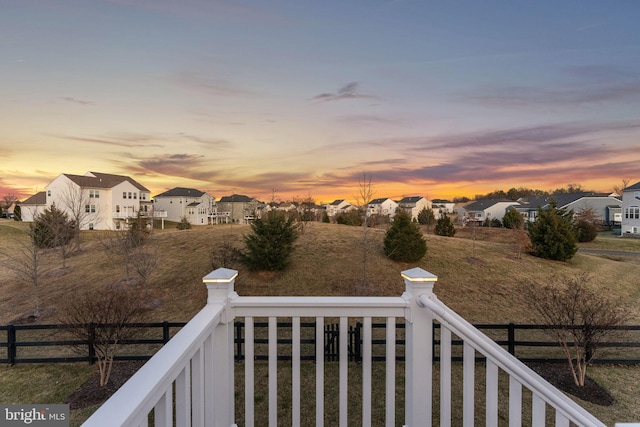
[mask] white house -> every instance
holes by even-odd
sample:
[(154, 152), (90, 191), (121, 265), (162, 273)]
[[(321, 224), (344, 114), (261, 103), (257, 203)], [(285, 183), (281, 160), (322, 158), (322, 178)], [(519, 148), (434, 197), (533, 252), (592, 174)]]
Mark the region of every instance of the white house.
[(367, 206), (366, 216), (377, 215), (388, 215), (391, 220), (395, 215), (396, 210), (399, 205), (398, 203), (389, 198), (378, 198), (370, 201)]
[(229, 213), (223, 216), (223, 212), (218, 213), (215, 198), (206, 192), (191, 188), (176, 187), (153, 197), (154, 210), (167, 211), (166, 219), (170, 221), (180, 222), (183, 218), (187, 218), (188, 222), (193, 225), (202, 225), (229, 221)]
[(568, 211), (572, 210), (576, 213), (586, 210), (591, 210), (598, 220), (603, 224), (619, 224), (622, 218), (621, 200), (613, 195), (609, 194), (602, 194), (587, 192), (579, 192), (577, 193), (561, 193), (548, 196), (524, 200), (520, 200), (520, 205), (516, 208), (524, 216), (527, 221), (531, 222), (535, 221), (537, 214), (539, 208), (548, 209), (552, 203), (555, 203), (556, 207)]
[(47, 207), (46, 200), (46, 192), (42, 191), (28, 198), (24, 201), (19, 203), (21, 220), (25, 222), (33, 222), (35, 217), (36, 216), (43, 213)]
[(411, 196), (402, 198), (398, 203), (399, 207), (406, 211), (410, 215), (412, 220), (417, 220), (418, 214), (424, 209), (432, 209), (432, 203), (425, 198), (421, 196)]
[(514, 206), (518, 206), (519, 202), (508, 200), (490, 199), (476, 201), (467, 205), (461, 209), (461, 213), (463, 213), (464, 217), (463, 219), (479, 222), (483, 222), (488, 219), (491, 220), (495, 219), (502, 220), (508, 208)]
[(633, 234), (638, 235), (640, 232), (640, 182), (637, 183), (622, 190), (622, 213), (621, 231), (622, 235), (629, 234)]
[[(81, 230), (100, 230), (124, 228), (126, 223), (140, 213), (145, 216), (151, 214), (152, 210), (149, 190), (130, 177), (96, 172), (88, 172), (84, 175), (61, 174), (45, 186), (46, 208), (50, 208), (54, 204), (58, 208), (64, 211), (74, 219), (79, 219)], [(27, 221), (24, 216), (22, 221)]]
[(350, 203), (343, 199), (336, 199), (332, 203), (325, 205), (327, 214), (330, 218), (334, 217), (349, 210), (354, 208)]
[(432, 202), (432, 208), (436, 214), (440, 212), (445, 213), (453, 213), (455, 208), (455, 203), (448, 200), (442, 199), (433, 199)]

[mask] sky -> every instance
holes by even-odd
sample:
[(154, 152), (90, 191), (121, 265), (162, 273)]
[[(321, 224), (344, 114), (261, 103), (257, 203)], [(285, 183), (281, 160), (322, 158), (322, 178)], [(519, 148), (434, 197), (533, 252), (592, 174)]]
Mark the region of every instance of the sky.
[(370, 178), (377, 197), (425, 196), (430, 199), (469, 196), (520, 187), (550, 190), (575, 183), (592, 190), (607, 192), (624, 180), (640, 181), (640, 3), (634, 0), (440, 1), (406, 0), (239, 1), (195, 0), (0, 0), (0, 194), (33, 195), (61, 173), (80, 174), (90, 171), (128, 175), (147, 187), (153, 196), (173, 187), (193, 187), (217, 197), (242, 193), (265, 201), (312, 197), (319, 203), (354, 198), (364, 177)]

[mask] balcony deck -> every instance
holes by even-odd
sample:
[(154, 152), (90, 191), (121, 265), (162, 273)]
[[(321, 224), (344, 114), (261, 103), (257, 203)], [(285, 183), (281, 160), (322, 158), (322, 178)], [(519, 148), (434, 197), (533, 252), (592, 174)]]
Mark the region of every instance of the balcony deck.
[[(439, 301), (433, 293), (436, 276), (416, 267), (401, 273), (407, 289), (401, 297), (244, 297), (234, 292), (235, 270), (218, 269), (202, 279), (208, 288), (208, 303), (184, 328), (83, 424), (87, 427), (108, 426), (147, 426), (152, 421), (155, 426), (234, 426), (240, 421), (246, 426), (279, 424), (280, 388), (290, 389), (290, 402), (286, 402), (288, 425), (297, 426), (313, 423), (317, 426), (329, 425), (446, 426), (456, 425), (473, 426), (480, 419), (485, 426), (509, 425), (605, 427), (601, 422)], [(301, 347), (308, 345), (300, 324), (310, 319), (316, 323), (315, 342), (324, 342), (324, 329), (328, 322), (338, 322), (339, 362), (325, 362), (323, 346), (315, 346), (316, 356), (312, 366), (300, 359)], [(355, 320), (363, 322), (362, 361), (356, 365), (348, 360), (348, 326)], [(255, 334), (254, 323), (266, 318), (269, 325), (266, 341), (269, 356), (266, 368), (258, 372), (254, 354), (260, 340)], [(452, 344), (453, 339), (463, 340), (462, 386), (459, 397), (453, 387)], [(244, 364), (234, 362), (233, 322), (244, 317)], [(372, 326), (373, 321), (385, 323), (384, 345), (373, 347), (378, 337)], [(434, 363), (434, 322), (439, 323), (440, 363)], [(396, 341), (405, 339), (404, 363), (396, 362)], [(266, 390), (256, 391), (256, 372), (268, 376)], [(395, 326), (397, 318), (407, 323), (403, 336), (399, 336)], [(385, 362), (371, 362), (379, 347), (383, 348)], [(278, 321), (284, 318), (292, 325), (287, 331), (278, 331)], [(287, 378), (278, 375), (285, 364), (281, 360), (285, 351), (290, 358), (286, 364)], [(476, 396), (478, 377), (482, 377), (484, 396)], [(330, 382), (335, 384), (336, 398), (327, 394)], [(384, 363), (383, 379), (371, 373), (380, 370), (379, 363)], [(358, 384), (349, 383), (353, 371), (358, 371)], [(335, 420), (327, 420), (328, 409), (338, 414)], [(484, 358), (483, 369), (477, 368), (477, 357)], [(358, 402), (356, 412), (349, 405), (355, 398)], [(236, 400), (243, 402), (236, 412)], [(314, 376), (309, 388), (308, 375)], [(337, 378), (326, 376), (335, 371)], [(244, 373), (235, 374), (236, 366)]]

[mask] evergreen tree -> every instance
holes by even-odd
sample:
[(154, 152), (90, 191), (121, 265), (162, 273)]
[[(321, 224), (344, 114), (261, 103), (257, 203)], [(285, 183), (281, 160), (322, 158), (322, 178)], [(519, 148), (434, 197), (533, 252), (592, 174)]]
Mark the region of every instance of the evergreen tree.
[(438, 219), (435, 226), (434, 233), (441, 236), (453, 237), (455, 234), (455, 228), (448, 215), (444, 215)]
[(244, 237), (246, 250), (241, 255), (243, 263), (251, 270), (257, 271), (260, 270), (272, 271), (283, 270), (287, 265), (294, 248), (293, 244), (299, 236), (298, 227), (293, 218), (287, 218), (283, 211), (269, 211), (263, 218), (257, 219), (251, 224), (252, 233)]
[(387, 256), (394, 261), (413, 262), (417, 261), (423, 258), (427, 250), (427, 246), (417, 223), (412, 222), (409, 214), (402, 210), (396, 213), (393, 223), (386, 233), (384, 240), (384, 251)]
[(509, 209), (505, 214), (502, 221), (504, 227), (511, 229), (520, 229), (523, 224), (523, 218), (521, 214), (515, 209)]
[(73, 239), (75, 231), (75, 223), (66, 213), (59, 209), (53, 204), (50, 208), (46, 209), (34, 218), (33, 229), (33, 238), (36, 245), (40, 248), (52, 248), (68, 244)]
[(528, 228), (531, 241), (535, 255), (542, 258), (560, 261), (565, 261), (573, 257), (577, 251), (577, 239), (573, 223), (573, 212), (567, 212), (563, 209), (557, 209), (555, 204), (552, 204), (549, 209), (539, 209), (536, 221), (530, 224)]

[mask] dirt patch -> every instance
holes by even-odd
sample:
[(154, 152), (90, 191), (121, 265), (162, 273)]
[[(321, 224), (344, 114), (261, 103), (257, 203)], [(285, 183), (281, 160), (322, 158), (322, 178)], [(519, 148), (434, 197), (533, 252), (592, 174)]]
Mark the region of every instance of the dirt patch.
[(527, 365), (557, 388), (581, 399), (602, 406), (609, 406), (613, 404), (614, 400), (607, 390), (602, 387), (589, 377), (586, 378), (585, 385), (581, 387), (576, 386), (569, 368), (567, 364), (559, 363), (531, 363)]
[(109, 381), (104, 387), (99, 386), (100, 380), (99, 372), (96, 364), (96, 371), (84, 384), (73, 393), (69, 397), (65, 403), (69, 404), (71, 410), (81, 409), (103, 403), (112, 395), (134, 374), (136, 373), (145, 362), (143, 361), (122, 361), (114, 363)]

